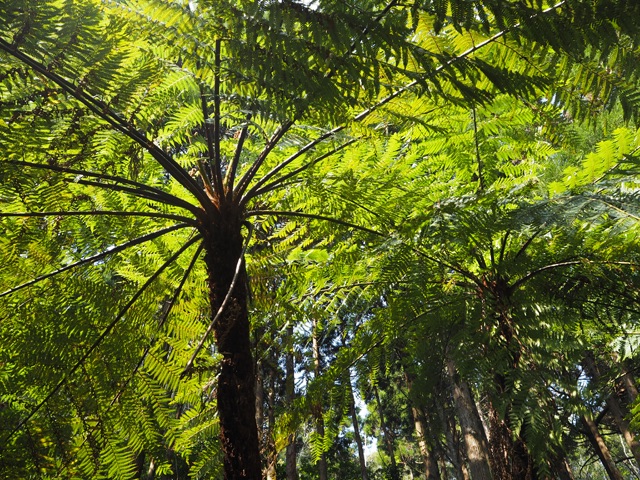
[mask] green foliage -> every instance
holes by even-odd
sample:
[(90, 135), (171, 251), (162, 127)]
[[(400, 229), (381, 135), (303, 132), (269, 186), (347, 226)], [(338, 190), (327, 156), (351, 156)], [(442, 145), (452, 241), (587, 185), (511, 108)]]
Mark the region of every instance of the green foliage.
[[(575, 370), (591, 340), (610, 327), (606, 344), (620, 344), (620, 329), (635, 330), (636, 298), (623, 292), (637, 288), (638, 162), (639, 134), (630, 127), (616, 128), (588, 151), (575, 139), (577, 123), (620, 108), (623, 119), (638, 119), (638, 3), (633, 1), (577, 1), (552, 5), (544, 1), (320, 2), (108, 0), (5, 1), (0, 3), (0, 421), (0, 473), (17, 477), (143, 478), (147, 474), (216, 479), (221, 474), (220, 428), (215, 397), (220, 354), (206, 332), (212, 318), (206, 268), (201, 243), (206, 221), (228, 208), (237, 224), (253, 223), (245, 249), (252, 294), (253, 332), (261, 361), (294, 349), (307, 382), (297, 401), (279, 411), (273, 440), (277, 449), (320, 408), (326, 433), (309, 433), (301, 468), (306, 474), (323, 454), (332, 460), (333, 474), (356, 476), (348, 433), (345, 373), (355, 369), (365, 399), (374, 387), (382, 392), (385, 414), (399, 438), (412, 438), (410, 404), (451, 403), (441, 394), (443, 358), (453, 356), (462, 374), (525, 442), (541, 473), (551, 472), (547, 459), (563, 449), (579, 405)], [(313, 374), (308, 325), (314, 319), (321, 324), (323, 369)], [(420, 377), (410, 398), (405, 398), (401, 367)], [(398, 442), (399, 457), (417, 457), (414, 441)], [(445, 413), (432, 443), (443, 444)], [(295, 323), (295, 345), (282, 336)], [(409, 355), (416, 365), (400, 365)]]

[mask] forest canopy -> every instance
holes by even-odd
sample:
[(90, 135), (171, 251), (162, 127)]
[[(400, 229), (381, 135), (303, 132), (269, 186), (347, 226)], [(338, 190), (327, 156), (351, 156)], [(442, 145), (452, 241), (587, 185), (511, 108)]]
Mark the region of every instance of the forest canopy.
[(418, 0), (413, 2), (342, 0), (0, 0), (0, 478), (166, 479), (423, 479), (492, 480), (640, 478), (640, 402), (635, 378), (638, 367), (640, 188), (640, 3), (635, 0)]

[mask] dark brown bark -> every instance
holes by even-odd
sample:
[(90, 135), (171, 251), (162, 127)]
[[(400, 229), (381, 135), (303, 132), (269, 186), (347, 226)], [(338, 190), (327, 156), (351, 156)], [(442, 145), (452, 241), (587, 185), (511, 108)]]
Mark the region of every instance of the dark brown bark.
[[(247, 305), (247, 277), (243, 261), (238, 270), (238, 263), (243, 251), (243, 239), (238, 215), (234, 211), (219, 215), (208, 229), (203, 228), (212, 318), (216, 315), (229, 291), (231, 291), (229, 300), (213, 330), (218, 351), (221, 356), (217, 393), (217, 405), (220, 424), (220, 437), (223, 454), (224, 480), (261, 479), (261, 464), (256, 419), (254, 362), (252, 356)], [(235, 276), (234, 288), (230, 290)]]
[(623, 480), (623, 476), (617, 468), (605, 443), (599, 432), (596, 423), (592, 420), (591, 415), (587, 414), (582, 416), (582, 421), (587, 428), (586, 430), (586, 434), (610, 479), (611, 480)]
[(514, 320), (511, 315), (510, 295), (512, 291), (506, 279), (498, 277), (489, 288), (494, 299), (494, 312), (497, 316), (498, 324), (497, 340), (500, 346), (508, 355), (509, 363), (494, 373), (495, 399), (488, 402), (489, 416), (489, 453), (491, 469), (494, 478), (514, 480), (533, 480), (537, 478), (537, 472), (525, 440), (526, 427), (522, 426), (519, 432), (514, 432), (509, 418), (510, 404), (506, 406), (503, 416), (499, 414), (492, 402), (499, 401), (512, 395), (511, 388), (508, 384), (508, 374), (522, 368), (521, 362), (522, 350), (514, 328)]
[(448, 378), (450, 383), (455, 408), (461, 430), (472, 480), (492, 480), (489, 458), (489, 446), (469, 385), (458, 376), (455, 365), (452, 359), (448, 357), (446, 368)]
[(361, 476), (362, 480), (368, 480), (368, 476), (367, 471), (362, 438), (360, 433), (359, 420), (356, 408), (353, 388), (351, 382), (350, 371), (348, 371), (347, 386), (347, 391), (351, 417), (354, 431), (354, 435), (357, 447)]
[(550, 463), (551, 465), (551, 471), (554, 472), (559, 480), (575, 480), (573, 473), (569, 464), (565, 456), (564, 455), (554, 456)]
[(489, 403), (489, 412), (490, 436), (489, 440), (490, 448), (490, 456), (491, 470), (495, 478), (513, 480), (533, 480), (537, 478), (532, 459), (528, 452), (526, 445), (523, 439), (519, 436), (514, 437), (508, 421), (502, 418), (493, 406)]

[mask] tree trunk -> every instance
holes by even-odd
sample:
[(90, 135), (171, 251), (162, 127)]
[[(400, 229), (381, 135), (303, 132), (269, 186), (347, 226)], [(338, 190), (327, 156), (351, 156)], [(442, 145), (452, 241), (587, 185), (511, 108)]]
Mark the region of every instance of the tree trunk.
[(588, 438), (607, 473), (610, 479), (611, 480), (624, 480), (624, 478), (616, 466), (606, 445), (599, 432), (596, 424), (588, 414), (582, 416), (582, 421), (587, 428), (586, 433)]
[(423, 458), (425, 473), (425, 478), (428, 480), (440, 480), (441, 477), (438, 464), (435, 457), (433, 450), (429, 448), (427, 441), (427, 436), (426, 419), (422, 411), (412, 405), (411, 409), (414, 421), (416, 434), (420, 451)]
[(264, 375), (262, 362), (258, 361), (255, 368), (255, 374), (256, 378), (255, 381), (256, 385), (255, 390), (256, 418), (258, 433), (259, 446), (263, 444), (264, 430)]
[[(434, 400), (434, 406), (436, 411), (444, 428), (446, 443), (450, 461), (456, 473), (456, 478), (462, 480), (469, 480), (469, 475), (464, 463), (459, 446), (459, 440), (456, 434), (456, 423), (450, 407), (450, 400), (448, 395), (443, 395), (444, 399), (443, 401)], [(441, 391), (447, 391), (443, 387)], [(445, 404), (446, 408), (442, 405)]]
[[(318, 322), (314, 317), (313, 322), (312, 345), (314, 361), (314, 374), (316, 378), (320, 376), (322, 365), (321, 367), (320, 345), (318, 337)], [(321, 401), (317, 401), (313, 409), (313, 414), (315, 418), (316, 427), (316, 431), (319, 437), (323, 439), (325, 434), (323, 414)], [(319, 480), (328, 480), (328, 470), (326, 458), (326, 454), (323, 452), (317, 463), (319, 471)]]
[[(608, 408), (614, 419), (615, 423), (630, 449), (635, 459), (638, 466), (640, 466), (640, 444), (635, 438), (629, 427), (629, 423), (625, 419), (618, 397), (615, 391), (610, 391), (606, 401)], [(599, 383), (600, 377), (600, 371), (592, 354), (590, 353), (585, 356), (584, 363), (587, 370), (595, 381)]]
[[(446, 461), (446, 454), (443, 446), (438, 439), (434, 439), (434, 452), (438, 466), (441, 480), (449, 480)], [(469, 479), (460, 478), (460, 480), (467, 480)]]
[(254, 366), (250, 340), (250, 329), (247, 306), (247, 278), (244, 262), (237, 268), (244, 247), (239, 216), (232, 213), (228, 215), (221, 215), (204, 233), (205, 256), (208, 272), (208, 284), (210, 291), (211, 314), (213, 319), (222, 305), (227, 294), (231, 291), (229, 300), (213, 329), (218, 352), (222, 357), (218, 379), (217, 394), (217, 405), (220, 424), (220, 437), (223, 456), (224, 480), (261, 479), (261, 464), (256, 419)]
[(446, 359), (446, 369), (452, 392), (455, 408), (459, 422), (466, 450), (472, 480), (492, 480), (489, 458), (489, 449), (483, 426), (476, 408), (469, 385), (458, 376), (454, 362), (450, 357)]
[(390, 468), (391, 466), (390, 474), (391, 480), (399, 480), (399, 473), (395, 459), (395, 452), (392, 438), (387, 425), (384, 419), (384, 415), (380, 397), (378, 387), (374, 385), (373, 389), (378, 408), (380, 420), (380, 428), (382, 432), (384, 443), (388, 454), (390, 458)]
[(349, 398), (348, 398), (353, 427), (354, 431), (354, 435), (357, 447), (361, 476), (362, 480), (368, 480), (368, 476), (364, 452), (363, 443), (360, 431), (358, 414), (357, 414), (353, 389), (351, 382), (351, 375), (350, 370), (347, 370), (347, 386)]
[(275, 423), (275, 380), (276, 372), (272, 369), (270, 372), (270, 377), (268, 397), (268, 413), (267, 417), (268, 423), (268, 429), (265, 433), (265, 445), (267, 466), (266, 469), (266, 480), (276, 480), (276, 472), (277, 454), (274, 437)]
[(408, 364), (406, 356), (403, 351), (398, 353), (400, 358), (403, 370), (408, 393), (408, 398), (412, 414), (417, 439), (419, 448), (423, 461), (425, 474), (425, 478), (429, 480), (440, 480), (440, 476), (439, 467), (432, 448), (427, 439), (428, 428), (427, 427), (427, 420), (422, 409), (416, 406), (415, 396), (412, 395), (413, 387), (414, 375), (407, 366)]
[[(292, 345), (293, 339), (293, 325), (287, 326), (287, 349), (285, 359), (286, 376), (285, 383), (285, 399), (287, 407), (292, 407), (295, 397), (295, 367), (294, 354)], [(286, 476), (287, 480), (298, 480), (297, 466), (296, 462), (297, 458), (296, 445), (296, 435), (294, 433), (289, 436), (285, 454), (285, 460)]]
[(564, 454), (556, 456), (551, 460), (551, 471), (555, 472), (558, 480), (575, 480), (570, 466)]
[(489, 441), (490, 447), (490, 452), (491, 470), (494, 476), (499, 479), (520, 480), (532, 480), (537, 478), (532, 459), (528, 452), (525, 442), (519, 435), (514, 439), (508, 420), (502, 419), (497, 411), (489, 401), (489, 413), (490, 435)]
[(628, 404), (633, 405), (638, 395), (638, 391), (636, 386), (634, 377), (632, 373), (629, 369), (625, 367), (623, 371), (623, 376), (619, 379), (626, 393)]

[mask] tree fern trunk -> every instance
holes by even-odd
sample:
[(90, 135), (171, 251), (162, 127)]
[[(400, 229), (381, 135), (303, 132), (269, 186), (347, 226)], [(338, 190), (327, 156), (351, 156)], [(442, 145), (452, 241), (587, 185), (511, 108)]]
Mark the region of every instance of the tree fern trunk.
[[(514, 440), (509, 420), (508, 412), (503, 419), (493, 405), (489, 402), (489, 415), (490, 431), (489, 446), (491, 469), (494, 476), (499, 479), (512, 480), (536, 480), (538, 476), (524, 439), (518, 434)], [(519, 432), (522, 434), (524, 429)]]
[(243, 241), (239, 216), (229, 215), (223, 215), (205, 233), (205, 244), (212, 317), (216, 315), (229, 291), (235, 278), (235, 282), (228, 302), (214, 328), (214, 334), (218, 351), (222, 358), (218, 380), (217, 403), (220, 425), (220, 436), (224, 460), (223, 464), (225, 480), (248, 479), (261, 479), (261, 466), (256, 422), (254, 365), (251, 348), (247, 304), (247, 278), (243, 262), (238, 270), (238, 262), (243, 252)]

